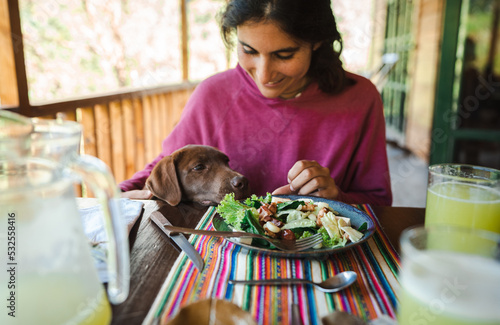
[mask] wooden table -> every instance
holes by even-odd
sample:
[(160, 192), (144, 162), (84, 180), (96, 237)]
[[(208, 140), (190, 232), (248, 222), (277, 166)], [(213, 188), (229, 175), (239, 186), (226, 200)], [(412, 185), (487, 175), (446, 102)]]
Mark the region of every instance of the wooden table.
[[(119, 305), (112, 305), (113, 320), (111, 324), (141, 324), (148, 312), (169, 272), (181, 251), (171, 239), (167, 236), (149, 219), (149, 215), (156, 210), (162, 212), (168, 219), (174, 225), (194, 228), (207, 209), (208, 208), (197, 205), (181, 204), (177, 207), (173, 207), (160, 201), (144, 200), (143, 212), (129, 233), (130, 251), (130, 291), (127, 300)], [(77, 198), (77, 204), (79, 208), (86, 208), (99, 204), (96, 198)]]
[[(113, 314), (112, 324), (141, 324), (148, 312), (155, 298), (180, 252), (173, 242), (154, 224), (149, 219), (150, 213), (155, 210), (160, 210), (172, 224), (187, 227), (195, 227), (207, 208), (196, 205), (182, 204), (176, 207), (164, 205), (157, 201), (143, 201), (145, 206), (144, 212), (132, 229), (130, 235), (131, 255), (130, 253), (131, 268), (130, 293), (126, 301), (120, 305), (112, 306)], [(396, 249), (399, 250), (399, 237), (404, 228), (424, 223), (424, 209), (420, 208), (388, 207), (372, 207), (389, 239)]]

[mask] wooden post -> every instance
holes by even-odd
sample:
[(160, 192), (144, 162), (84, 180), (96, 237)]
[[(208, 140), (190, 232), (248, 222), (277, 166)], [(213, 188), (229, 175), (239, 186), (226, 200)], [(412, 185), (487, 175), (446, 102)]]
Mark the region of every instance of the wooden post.
[(96, 124), (95, 120), (93, 107), (85, 107), (79, 109), (80, 114), (80, 118), (79, 122), (82, 124), (83, 132), (82, 137), (83, 135), (83, 153), (93, 156), (97, 156), (96, 128)]
[(180, 0), (181, 18), (181, 37), (182, 59), (182, 66), (183, 70), (182, 73), (182, 77), (183, 81), (187, 81), (189, 78), (189, 67), (188, 44), (188, 31), (187, 8), (187, 0)]
[(114, 101), (109, 104), (109, 110), (110, 142), (111, 152), (112, 160), (111, 158), (112, 165), (110, 166), (112, 169), (114, 177), (117, 182), (120, 182), (126, 179), (125, 160), (124, 144), (123, 123), (123, 116), (121, 102), (119, 101)]
[(125, 180), (126, 179), (130, 178), (136, 170), (135, 162), (135, 158), (137, 154), (136, 147), (135, 139), (136, 133), (134, 122), (134, 114), (133, 105), (131, 100), (127, 99), (122, 101), (123, 127), (123, 142), (125, 173), (123, 176)]
[[(133, 104), (134, 121), (135, 137), (136, 146), (135, 163), (135, 168), (134, 172), (140, 170), (144, 167), (146, 163), (145, 150), (145, 132), (144, 115), (142, 101), (138, 98), (134, 98), (132, 102)], [(134, 174), (132, 173), (127, 176), (128, 179)]]
[(17, 82), (19, 109), (19, 113), (28, 116), (31, 114), (28, 92), (28, 85), (26, 73), (23, 42), (20, 18), (19, 5), (18, 0), (10, 0), (8, 5), (11, 31), (11, 37), (14, 54), (15, 66)]
[(18, 100), (17, 81), (15, 67), (15, 62), (13, 54), (14, 52), (13, 46), (11, 40), (11, 35), (10, 22), (8, 10), (8, 2), (5, 0), (1, 0), (0, 3), (0, 78), (0, 106), (18, 106), (19, 104)]
[(143, 96), (142, 100), (144, 123), (145, 126), (144, 131), (145, 160), (148, 162), (152, 161), (156, 156), (157, 150), (155, 150), (153, 130), (153, 125), (155, 125), (152, 104), (151, 100), (151, 96)]
[(113, 167), (112, 159), (111, 144), (111, 125), (108, 105), (99, 104), (94, 106), (96, 138), (97, 150), (97, 157), (99, 158), (111, 168)]

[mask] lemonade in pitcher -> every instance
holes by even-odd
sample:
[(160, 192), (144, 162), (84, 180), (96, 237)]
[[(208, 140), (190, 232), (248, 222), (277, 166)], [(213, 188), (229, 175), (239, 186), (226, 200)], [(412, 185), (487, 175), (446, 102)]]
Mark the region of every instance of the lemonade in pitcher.
[(435, 183), (429, 187), (427, 194), (425, 225), (446, 224), (473, 228), (487, 230), (500, 233), (500, 191), (493, 188), (485, 187), (480, 185), (451, 182)]
[(47, 160), (31, 158), (15, 160), (0, 161), (0, 245), (4, 251), (0, 255), (0, 260), (3, 270), (0, 274), (0, 298), (3, 302), (1, 306), (0, 321), (1, 325), (20, 324), (72, 324), (76, 325), (91, 324), (109, 324), (111, 320), (111, 309), (103, 285), (99, 279), (90, 250), (89, 241), (85, 235), (73, 192), (73, 180), (60, 165)]
[[(15, 295), (12, 309), (7, 308), (0, 318), (2, 324), (59, 324), (88, 325), (109, 324), (111, 320), (111, 309), (104, 289), (84, 283), (77, 278), (69, 277), (64, 274), (52, 274), (48, 276), (35, 275), (23, 275), (18, 277)], [(10, 297), (9, 290), (1, 290), (2, 297)]]
[(0, 260), (7, 270), (0, 275), (1, 282), (0, 297), (6, 303), (0, 316), (0, 324), (72, 324), (76, 325), (93, 324), (109, 324), (111, 320), (111, 308), (103, 286), (98, 277), (89, 249), (89, 245), (84, 235), (74, 199), (66, 190), (61, 193), (59, 183), (47, 189), (49, 193), (63, 194), (55, 197), (31, 198), (29, 202), (12, 200), (0, 207), (0, 234), (8, 235), (1, 241), (4, 247), (13, 247)]

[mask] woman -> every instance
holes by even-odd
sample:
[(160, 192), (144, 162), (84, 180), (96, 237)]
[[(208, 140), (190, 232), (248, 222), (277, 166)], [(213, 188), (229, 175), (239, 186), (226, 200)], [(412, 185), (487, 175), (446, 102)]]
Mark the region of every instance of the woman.
[(221, 31), (227, 46), (232, 46), (231, 38), (235, 35), (239, 63), (236, 68), (217, 74), (200, 83), (188, 102), (179, 123), (171, 134), (164, 140), (162, 153), (142, 171), (135, 174), (132, 179), (122, 182), (119, 186), (125, 191), (142, 189), (146, 179), (155, 164), (164, 156), (185, 145), (192, 143), (210, 145), (218, 148), (231, 158), (230, 165), (249, 179), (254, 194), (262, 195), (266, 193), (310, 195), (352, 203), (366, 203), (391, 206), (392, 200), (385, 142), (385, 125), (381, 100), (376, 88), (366, 79), (344, 71), (340, 58), (342, 43), (331, 9), (329, 0), (316, 0), (313, 5), (308, 0), (230, 0), (221, 16)]

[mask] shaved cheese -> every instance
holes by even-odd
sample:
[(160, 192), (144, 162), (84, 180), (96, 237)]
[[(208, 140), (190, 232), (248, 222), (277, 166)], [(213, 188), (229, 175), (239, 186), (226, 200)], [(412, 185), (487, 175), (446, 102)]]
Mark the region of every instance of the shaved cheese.
[(363, 236), (364, 235), (360, 232), (351, 227), (341, 227), (342, 230), (349, 235), (349, 240), (350, 238), (351, 242), (358, 242)]
[(321, 218), (321, 221), (327, 232), (331, 239), (332, 238), (338, 238), (342, 237), (342, 236), (339, 229), (337, 225), (337, 222), (333, 213), (329, 212)]
[(317, 209), (319, 210), (324, 207), (328, 209), (330, 208), (328, 204), (329, 203), (322, 202), (318, 202), (317, 205)]
[(351, 226), (350, 219), (351, 218), (341, 217), (336, 216), (335, 218), (336, 218), (339, 227), (346, 227)]

